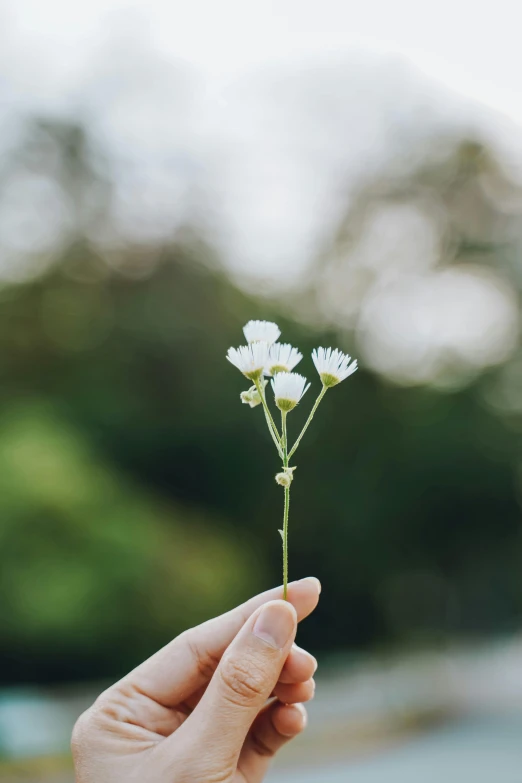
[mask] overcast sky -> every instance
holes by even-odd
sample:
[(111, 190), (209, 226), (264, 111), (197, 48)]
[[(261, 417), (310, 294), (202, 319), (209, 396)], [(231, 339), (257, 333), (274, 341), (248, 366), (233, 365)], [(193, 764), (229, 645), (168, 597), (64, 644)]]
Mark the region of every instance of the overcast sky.
[[(407, 133), (413, 142), (426, 133), (427, 145), (436, 124), (465, 132), (480, 117), (481, 129), (495, 116), (487, 107), (499, 109), (516, 121), (505, 134), (519, 143), (518, 123), (522, 121), (522, 48), (518, 45), (519, 21), (514, 0), (438, 0), (429, 4), (411, 0), (366, 0), (362, 3), (339, 0), (82, 0), (0, 0), (0, 128), (22, 109), (88, 116), (92, 126), (121, 161), (118, 184), (125, 231), (153, 236), (186, 216), (180, 207), (191, 188), (208, 192), (220, 234), (218, 241), (230, 267), (255, 273), (296, 272), (319, 251), (345, 206), (346, 184), (397, 155)], [(495, 119), (494, 140), (499, 143), (505, 128)]]
[(299, 53), (343, 49), (351, 45), (398, 51), (410, 57), (421, 67), (449, 84), (522, 119), (522, 49), (520, 45), (520, 25), (522, 12), (516, 0), (439, 0), (428, 3), (415, 0), (367, 0), (360, 2), (345, 0), (180, 0), (86, 0), (73, 3), (62, 0), (3, 0), (1, 14), (4, 18), (3, 37), (10, 47), (23, 48), (47, 72), (60, 72), (64, 80), (74, 77), (74, 66), (111, 34), (134, 24), (141, 35), (150, 39), (156, 49), (168, 55), (181, 57), (217, 75), (236, 73), (251, 64), (294, 56)]

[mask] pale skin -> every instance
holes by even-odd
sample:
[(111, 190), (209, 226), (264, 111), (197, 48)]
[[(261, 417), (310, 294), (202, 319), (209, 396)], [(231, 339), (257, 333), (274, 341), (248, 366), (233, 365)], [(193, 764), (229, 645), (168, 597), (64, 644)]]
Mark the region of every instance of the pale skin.
[(80, 717), (74, 729), (72, 744), (77, 783), (220, 783), (260, 783), (265, 777), (271, 760), (276, 752), (306, 727), (306, 713), (303, 703), (313, 698), (315, 687), (313, 677), (318, 664), (311, 655), (294, 644), (297, 624), (314, 610), (318, 602), (320, 587), (318, 580), (311, 578), (288, 584), (288, 601), (282, 601), (282, 587), (255, 597), (230, 612), (185, 632), (101, 695), (90, 709)]

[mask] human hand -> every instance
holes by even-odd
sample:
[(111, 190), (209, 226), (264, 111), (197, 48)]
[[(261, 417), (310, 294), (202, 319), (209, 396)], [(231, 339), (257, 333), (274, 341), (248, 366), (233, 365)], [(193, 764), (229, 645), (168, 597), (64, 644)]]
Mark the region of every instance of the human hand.
[(288, 602), (281, 601), (282, 589), (278, 588), (255, 597), (232, 611), (185, 632), (101, 695), (90, 709), (79, 718), (74, 730), (72, 743), (77, 783), (243, 783), (261, 783), (266, 773), (271, 757), (287, 742), (302, 731), (306, 724), (306, 712), (302, 704), (313, 697), (316, 662), (311, 655), (293, 644), (298, 622), (310, 614), (317, 605), (320, 589), (319, 581), (311, 577), (288, 585)]

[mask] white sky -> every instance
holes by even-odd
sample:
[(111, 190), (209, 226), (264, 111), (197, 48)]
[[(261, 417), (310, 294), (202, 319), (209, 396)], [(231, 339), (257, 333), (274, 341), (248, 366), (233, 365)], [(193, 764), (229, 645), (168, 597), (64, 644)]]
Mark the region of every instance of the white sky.
[(427, 72), (460, 89), (522, 120), (522, 49), (520, 45), (521, 6), (514, 0), (439, 0), (428, 3), (417, 0), (351, 0), (173, 0), (85, 0), (72, 3), (62, 0), (3, 0), (0, 17), (5, 19), (3, 36), (11, 47), (20, 44), (48, 71), (53, 68), (65, 78), (74, 76), (74, 67), (92, 47), (106, 40), (107, 34), (133, 27), (159, 51), (183, 58), (216, 75), (235, 74), (249, 65), (308, 52), (324, 52), (355, 45), (396, 50), (409, 56)]

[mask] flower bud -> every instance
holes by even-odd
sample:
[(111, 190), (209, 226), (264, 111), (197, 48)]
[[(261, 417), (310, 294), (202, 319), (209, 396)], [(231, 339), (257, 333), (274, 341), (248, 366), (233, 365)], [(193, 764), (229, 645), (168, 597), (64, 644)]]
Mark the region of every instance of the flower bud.
[(284, 470), (276, 475), (275, 479), (278, 484), (284, 487), (289, 487), (293, 480), (293, 472), (295, 469), (295, 467), (287, 467), (282, 469)]
[[(249, 388), (249, 390), (241, 392), (240, 397), (242, 404), (248, 404), (252, 408), (258, 406), (262, 401), (258, 391), (255, 385)], [(268, 381), (264, 379), (262, 381), (264, 388), (268, 382)]]

